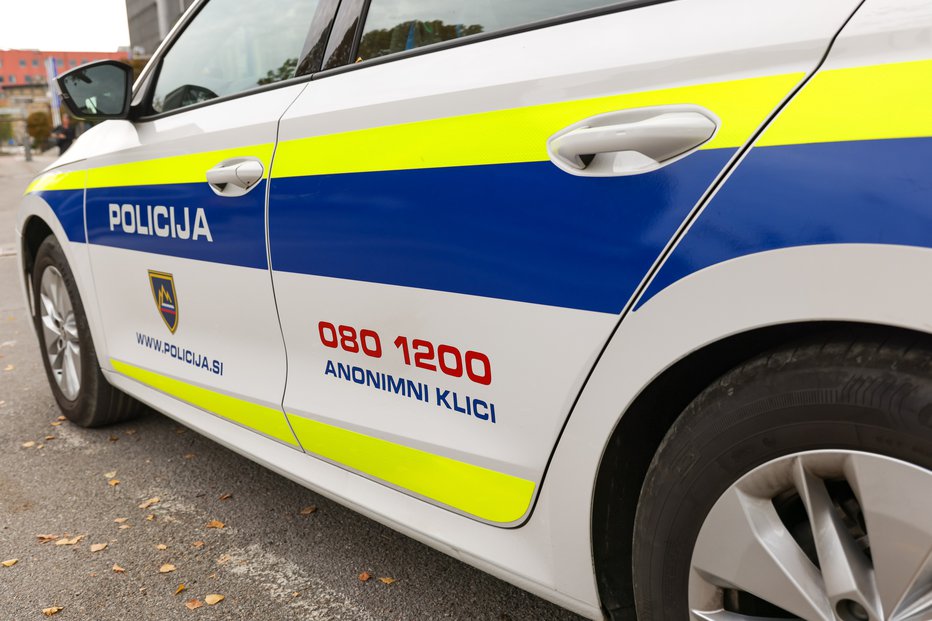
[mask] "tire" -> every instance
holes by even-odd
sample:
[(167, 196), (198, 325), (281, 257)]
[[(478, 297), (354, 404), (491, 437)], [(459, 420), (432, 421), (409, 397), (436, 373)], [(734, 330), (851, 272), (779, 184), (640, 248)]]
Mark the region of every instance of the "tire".
[[(101, 372), (82, 301), (72, 272), (60, 245), (54, 236), (48, 236), (41, 244), (37, 252), (31, 277), (35, 307), (34, 324), (38, 338), (43, 362), (52, 393), (63, 415), (72, 422), (83, 427), (97, 427), (111, 424), (132, 418), (144, 408), (141, 404), (110, 385)], [(46, 288), (43, 293), (43, 276)], [(60, 294), (67, 293), (67, 299)], [(49, 358), (54, 354), (55, 360)]]
[[(632, 559), (637, 616), (640, 621), (666, 621), (722, 617), (689, 613), (724, 610), (754, 618), (804, 618), (866, 619), (872, 594), (839, 595), (830, 588), (835, 559), (842, 558), (852, 567), (871, 566), (868, 574), (878, 581), (888, 579), (891, 558), (910, 570), (919, 570), (902, 550), (932, 550), (932, 407), (932, 347), (925, 337), (896, 332), (892, 338), (874, 335), (804, 344), (759, 357), (729, 372), (686, 407), (663, 440), (651, 464), (643, 486), (636, 515)], [(772, 566), (795, 567), (784, 559), (800, 559), (798, 574), (815, 575), (825, 592), (812, 598), (813, 607), (822, 606), (822, 617), (773, 584), (782, 583), (780, 572), (771, 573)], [(905, 618), (909, 597), (891, 603), (890, 596), (870, 610), (870, 619)], [(886, 526), (881, 513), (903, 517), (903, 540), (892, 554), (886, 545), (898, 536)], [(847, 552), (843, 554), (825, 537), (835, 527)], [(760, 550), (781, 549), (773, 564), (765, 555), (755, 556), (760, 541)], [(765, 538), (762, 524), (791, 541)], [(879, 473), (868, 483), (864, 480), (868, 471)], [(751, 507), (756, 509), (733, 511), (733, 506)], [(918, 520), (915, 532), (905, 526)], [(925, 511), (919, 518), (903, 514)]]

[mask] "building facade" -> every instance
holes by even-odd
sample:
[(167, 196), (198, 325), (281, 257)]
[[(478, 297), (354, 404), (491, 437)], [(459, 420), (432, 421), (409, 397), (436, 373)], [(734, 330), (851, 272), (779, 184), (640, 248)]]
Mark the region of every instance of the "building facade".
[(46, 59), (54, 58), (59, 74), (86, 63), (96, 60), (109, 59), (126, 60), (128, 56), (127, 52), (92, 52), (21, 50), (0, 50), (0, 89), (8, 85), (41, 84), (47, 84), (46, 67)]
[(125, 0), (130, 38), (130, 43), (136, 55), (151, 55), (183, 12), (192, 4), (195, 0)]

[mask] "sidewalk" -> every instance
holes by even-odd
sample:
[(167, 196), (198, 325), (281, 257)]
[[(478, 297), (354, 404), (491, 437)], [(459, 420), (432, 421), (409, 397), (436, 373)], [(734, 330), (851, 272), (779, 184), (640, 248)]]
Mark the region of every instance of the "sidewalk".
[(58, 156), (56, 148), (41, 154), (33, 154), (33, 160), (27, 163), (22, 155), (14, 155), (0, 154), (0, 178), (23, 176), (31, 178), (55, 161)]

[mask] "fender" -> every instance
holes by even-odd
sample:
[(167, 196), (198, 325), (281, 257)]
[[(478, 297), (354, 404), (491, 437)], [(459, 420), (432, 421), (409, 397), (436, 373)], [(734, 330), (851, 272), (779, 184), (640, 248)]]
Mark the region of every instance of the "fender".
[(874, 323), (932, 333), (932, 290), (922, 285), (932, 267), (932, 248), (874, 244), (832, 244), (787, 248), (748, 255), (708, 267), (665, 288), (623, 320), (585, 386), (554, 453), (537, 509), (561, 536), (553, 539), (555, 557), (566, 560), (555, 568), (558, 583), (564, 584), (570, 596), (587, 601), (598, 597), (592, 569), (591, 513), (595, 485), (580, 485), (581, 481), (595, 481), (607, 442), (621, 417), (639, 394), (666, 369), (693, 352), (733, 335), (760, 328), (799, 322), (824, 321)]

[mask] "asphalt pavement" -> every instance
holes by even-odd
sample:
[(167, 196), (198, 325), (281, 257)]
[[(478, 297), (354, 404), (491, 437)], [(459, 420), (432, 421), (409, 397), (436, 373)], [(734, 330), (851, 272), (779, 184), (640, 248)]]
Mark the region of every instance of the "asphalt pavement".
[[(52, 619), (99, 621), (201, 619), (247, 620), (340, 619), (535, 619), (576, 619), (574, 615), (451, 558), (303, 488), (155, 413), (106, 429), (86, 430), (62, 421), (46, 382), (34, 334), (17, 283), (13, 225), (17, 202), (34, 173), (51, 160), (41, 156), (33, 163), (0, 154), (0, 621), (44, 618), (42, 610), (61, 607)], [(210, 595), (223, 595), (220, 603), (208, 604)]]

